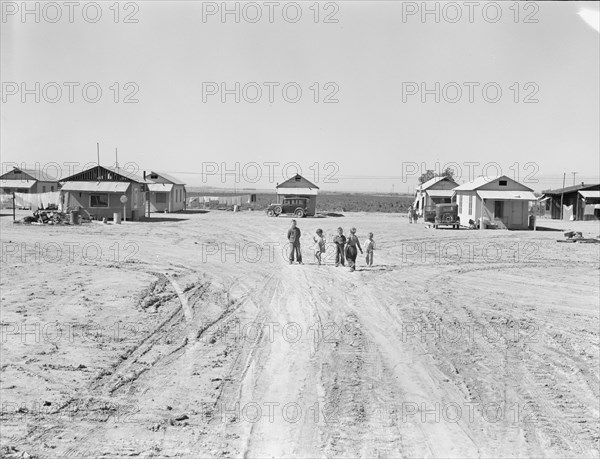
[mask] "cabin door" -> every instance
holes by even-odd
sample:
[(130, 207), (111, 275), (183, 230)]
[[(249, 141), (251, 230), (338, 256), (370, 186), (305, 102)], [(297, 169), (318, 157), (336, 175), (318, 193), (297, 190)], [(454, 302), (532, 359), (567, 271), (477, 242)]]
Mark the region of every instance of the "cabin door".
[(519, 226), (523, 224), (523, 206), (526, 205), (524, 201), (512, 201), (511, 203), (512, 211), (511, 216), (511, 220), (512, 224), (516, 225), (520, 225)]

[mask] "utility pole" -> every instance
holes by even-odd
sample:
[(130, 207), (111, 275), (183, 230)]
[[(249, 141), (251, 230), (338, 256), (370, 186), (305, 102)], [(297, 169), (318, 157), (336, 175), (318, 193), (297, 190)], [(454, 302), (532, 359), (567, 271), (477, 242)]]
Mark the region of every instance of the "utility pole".
[(99, 146), (99, 142), (97, 142), (97, 178), (100, 177), (100, 157)]
[(566, 173), (564, 173), (563, 176), (563, 186), (561, 192), (561, 210), (560, 214), (561, 216), (561, 221), (563, 218), (563, 205), (564, 191), (565, 185)]

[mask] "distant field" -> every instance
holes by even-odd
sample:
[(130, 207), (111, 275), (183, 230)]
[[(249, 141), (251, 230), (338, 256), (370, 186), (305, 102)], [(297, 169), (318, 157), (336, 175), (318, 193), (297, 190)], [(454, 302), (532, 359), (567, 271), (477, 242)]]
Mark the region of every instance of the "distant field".
[[(413, 196), (399, 195), (383, 195), (352, 193), (324, 193), (318, 195), (317, 202), (317, 212), (374, 212), (397, 213), (406, 212), (409, 206), (414, 200)], [(275, 193), (256, 193), (257, 201), (254, 208), (258, 210), (264, 210), (270, 203), (275, 202), (276, 198)], [(203, 192), (188, 192), (188, 197), (203, 196), (233, 196), (233, 193)], [(198, 205), (195, 202), (192, 208)], [(215, 203), (213, 207), (219, 207)], [(239, 195), (243, 193), (236, 193)]]

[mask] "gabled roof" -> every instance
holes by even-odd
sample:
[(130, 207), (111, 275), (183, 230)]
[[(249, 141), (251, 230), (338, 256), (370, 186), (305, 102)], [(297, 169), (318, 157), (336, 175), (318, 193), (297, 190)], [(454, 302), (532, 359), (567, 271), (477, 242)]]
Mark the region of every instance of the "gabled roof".
[(282, 188), (299, 188), (320, 189), (317, 186), (300, 175), (298, 173), (297, 175), (276, 186), (277, 189)]
[(148, 184), (148, 191), (161, 192), (171, 192), (173, 188), (174, 184), (170, 183), (152, 183)]
[(488, 176), (480, 176), (470, 182), (465, 183), (455, 188), (454, 191), (466, 191), (475, 190), (488, 183), (501, 178), (500, 176), (486, 177)]
[(56, 177), (52, 176), (40, 169), (17, 168), (15, 167), (1, 176), (0, 175), (0, 180), (9, 180), (4, 178), (5, 175), (10, 175), (20, 171), (24, 175), (28, 176), (22, 178), (26, 179), (38, 181), (54, 182), (58, 182), (58, 179)]
[(127, 169), (123, 168), (119, 168), (111, 166), (102, 166), (106, 169), (119, 174), (133, 181), (140, 183), (147, 183), (143, 176), (138, 174), (137, 171), (133, 172)]
[(78, 181), (127, 181), (141, 183), (146, 183), (146, 181), (140, 176), (124, 168), (118, 168), (107, 166), (93, 166), (87, 169), (60, 180), (61, 182)]
[(453, 190), (456, 191), (470, 191), (479, 189), (483, 186), (495, 181), (502, 179), (508, 182), (516, 183), (526, 188), (530, 191), (533, 191), (529, 188), (504, 175), (501, 176), (495, 176), (491, 177), (485, 176), (480, 176), (470, 182), (460, 185)]
[(444, 176), (437, 176), (421, 184), (418, 188), (422, 191), (423, 191), (429, 188), (435, 184), (439, 182), (444, 180), (455, 183), (457, 185), (458, 185), (456, 182), (448, 177)]
[[(158, 175), (169, 182), (176, 185), (185, 185), (186, 183), (179, 179), (163, 172), (155, 171), (151, 171), (150, 174), (154, 174)], [(148, 177), (148, 173), (146, 176), (147, 181), (153, 181), (152, 179)]]

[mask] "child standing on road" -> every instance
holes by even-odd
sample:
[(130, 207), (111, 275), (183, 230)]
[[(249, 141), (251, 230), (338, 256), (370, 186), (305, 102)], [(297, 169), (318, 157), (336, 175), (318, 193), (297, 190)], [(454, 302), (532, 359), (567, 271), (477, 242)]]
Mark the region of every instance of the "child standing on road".
[(317, 260), (318, 265), (322, 265), (321, 260), (322, 253), (325, 253), (325, 240), (323, 236), (323, 232), (322, 229), (316, 229), (316, 236), (313, 237), (313, 241), (315, 242), (314, 250), (315, 255), (315, 259)]
[(412, 204), (411, 204), (408, 209), (408, 215), (409, 223), (412, 224), (413, 222), (413, 208)]
[(294, 259), (294, 255), (299, 264), (303, 264), (302, 259), (300, 244), (301, 231), (296, 225), (296, 220), (291, 220), (291, 226), (287, 233), (287, 237), (290, 244), (289, 253), (289, 263), (293, 265)]
[(368, 239), (366, 240), (364, 244), (366, 253), (366, 264), (371, 267), (373, 264), (373, 252), (375, 249), (375, 242), (373, 238), (373, 234), (371, 231), (368, 235)]
[(346, 242), (346, 238), (343, 234), (343, 230), (340, 226), (338, 229), (338, 235), (332, 240), (336, 245), (336, 250), (335, 265), (337, 268), (340, 264), (345, 267), (344, 253), (344, 249)]
[(360, 250), (361, 254), (363, 253), (358, 237), (356, 235), (356, 228), (352, 228), (351, 233), (347, 239), (346, 254), (346, 258), (350, 267), (351, 272), (355, 271), (356, 260), (358, 252), (357, 249)]

